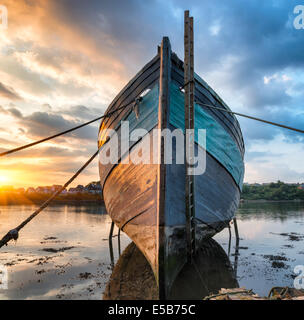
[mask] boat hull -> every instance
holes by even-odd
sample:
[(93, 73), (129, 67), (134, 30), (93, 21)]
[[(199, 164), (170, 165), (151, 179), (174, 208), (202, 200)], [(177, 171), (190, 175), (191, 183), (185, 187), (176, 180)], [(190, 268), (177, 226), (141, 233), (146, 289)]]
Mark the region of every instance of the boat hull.
[[(155, 129), (168, 129), (172, 132), (176, 129), (183, 130), (184, 114), (179, 111), (184, 108), (183, 93), (179, 90), (182, 68), (181, 62), (175, 55), (171, 55), (171, 50), (167, 43), (167, 51), (163, 50), (136, 75), (114, 100), (107, 112), (112, 111), (124, 104), (128, 105), (123, 110), (105, 120), (101, 125), (99, 139), (100, 153), (99, 170), (104, 199), (107, 211), (116, 225), (130, 237), (145, 256), (152, 268), (158, 285), (160, 298), (168, 298), (174, 280), (187, 261), (185, 189), (186, 165), (178, 161), (179, 146), (176, 139), (172, 139), (170, 146), (172, 153), (172, 163), (155, 162), (155, 159), (161, 160), (165, 142), (158, 136), (155, 140)], [(196, 104), (196, 127), (205, 129), (207, 134), (205, 145), (197, 138), (195, 142), (195, 153), (205, 155), (205, 169), (202, 174), (195, 176), (195, 202), (196, 214), (195, 219), (197, 247), (207, 238), (211, 237), (225, 228), (234, 215), (239, 203), (241, 186), (244, 172), (243, 163), (243, 139), (236, 119), (230, 115), (226, 116), (219, 112), (213, 112)], [(196, 81), (196, 100), (225, 106), (211, 89), (200, 80)], [(107, 156), (109, 148), (113, 153), (113, 147), (118, 156), (118, 163), (108, 163), (103, 161)], [(135, 112), (131, 102), (147, 89), (151, 90), (144, 95)], [(129, 139), (136, 129), (144, 129), (146, 133), (139, 139)], [(122, 120), (129, 124), (129, 132), (126, 134), (123, 128)], [(117, 134), (117, 141), (110, 135), (111, 129)], [(127, 150), (122, 147), (128, 139), (129, 143)], [(105, 141), (107, 136), (111, 136), (110, 143)]]
[[(201, 300), (206, 296), (219, 291), (222, 288), (239, 288), (235, 273), (223, 248), (214, 239), (207, 239), (200, 248), (195, 258), (195, 265), (187, 262), (174, 281), (167, 299), (178, 300)], [(104, 300), (154, 300), (158, 299), (158, 289), (152, 269), (140, 250), (135, 246), (134, 241), (128, 245), (119, 258), (114, 268), (111, 276), (105, 290), (103, 297)]]

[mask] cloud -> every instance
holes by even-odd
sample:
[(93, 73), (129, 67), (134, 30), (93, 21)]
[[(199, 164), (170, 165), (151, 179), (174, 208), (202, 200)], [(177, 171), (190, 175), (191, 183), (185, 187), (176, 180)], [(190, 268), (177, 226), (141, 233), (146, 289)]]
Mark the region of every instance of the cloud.
[(5, 85), (1, 82), (0, 83), (0, 96), (1, 96), (10, 100), (21, 100), (22, 98), (11, 88)]
[(63, 110), (64, 114), (74, 116), (72, 117), (79, 118), (85, 120), (91, 120), (102, 115), (104, 113), (103, 112), (101, 108), (89, 108), (85, 106), (81, 105), (76, 105), (78, 106), (72, 106)]
[(266, 182), (275, 182), (279, 180), (289, 183), (292, 183), (304, 181), (304, 172), (292, 169), (288, 165), (284, 164), (274, 164), (270, 162), (268, 163), (255, 162), (253, 163), (247, 163), (246, 166), (247, 175), (245, 181), (261, 183)]
[[(18, 108), (9, 108), (5, 109), (0, 106), (0, 112), (10, 115), (16, 120), (19, 126), (18, 130), (22, 133), (25, 133), (28, 138), (40, 139), (77, 126), (83, 123), (86, 117), (93, 119), (92, 114), (89, 113), (89, 109), (83, 106), (76, 107), (76, 110), (70, 110), (65, 113), (64, 111), (60, 114), (51, 111), (47, 112), (43, 111), (37, 111), (25, 116), (21, 112)], [(95, 124), (87, 126), (67, 134), (62, 137), (70, 137), (82, 140), (88, 140), (95, 143), (97, 141), (98, 129), (98, 122)], [(73, 115), (80, 108), (81, 112), (78, 115), (78, 120), (72, 119), (67, 119), (65, 115)]]
[[(88, 3), (81, 0), (49, 0), (25, 1), (3, 0), (9, 11), (9, 28), (1, 35), (0, 50), (0, 76), (1, 80), (0, 93), (2, 107), (0, 111), (1, 115), (13, 118), (20, 137), (26, 141), (43, 137), (74, 126), (101, 115), (109, 103), (136, 72), (156, 54), (156, 47), (165, 35), (170, 37), (173, 51), (183, 58), (183, 9), (189, 9), (194, 16), (195, 26), (195, 69), (220, 95), (233, 110), (299, 128), (304, 128), (303, 102), (304, 98), (304, 33), (293, 28), (293, 11), (296, 1), (279, 0), (275, 1), (243, 0), (224, 1), (220, 0), (206, 1), (194, 0), (189, 3), (179, 0), (159, 1), (121, 0), (105, 1), (93, 0)], [(247, 149), (267, 143), (278, 143), (275, 138), (281, 134), (286, 142), (292, 145), (304, 144), (302, 135), (249, 120), (239, 118)], [(72, 149), (75, 144), (96, 146), (97, 124), (58, 139), (61, 147)], [(250, 154), (246, 159), (251, 163), (258, 160), (258, 156), (268, 161), (262, 154)], [(13, 100), (15, 105), (7, 105), (7, 99)]]
[[(0, 144), (3, 145), (16, 145), (17, 143), (18, 142), (14, 141), (3, 138), (0, 137)], [(3, 151), (5, 151), (4, 149)]]

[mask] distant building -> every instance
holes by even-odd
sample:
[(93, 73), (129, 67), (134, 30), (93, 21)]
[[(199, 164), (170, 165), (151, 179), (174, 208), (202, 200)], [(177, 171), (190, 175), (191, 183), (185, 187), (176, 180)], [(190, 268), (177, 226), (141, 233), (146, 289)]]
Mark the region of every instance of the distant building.
[(86, 188), (87, 188), (89, 193), (94, 194), (100, 194), (102, 191), (100, 183), (93, 183), (89, 184)]
[(101, 187), (99, 183), (91, 183), (85, 187), (82, 185), (78, 185), (78, 186), (74, 188), (70, 188), (68, 191), (69, 194), (75, 194), (79, 193), (86, 194), (100, 194), (101, 192)]
[(33, 187), (29, 187), (26, 191), (26, 193), (36, 193), (35, 189)]
[(70, 194), (74, 194), (78, 193), (78, 192), (77, 188), (69, 188), (68, 193)]
[(47, 193), (47, 191), (46, 187), (42, 187), (40, 186), (35, 189), (36, 193), (41, 193), (39, 194), (44, 193), (42, 194)]
[(54, 186), (50, 187), (52, 192), (55, 192), (61, 189), (63, 187), (60, 185), (52, 185)]

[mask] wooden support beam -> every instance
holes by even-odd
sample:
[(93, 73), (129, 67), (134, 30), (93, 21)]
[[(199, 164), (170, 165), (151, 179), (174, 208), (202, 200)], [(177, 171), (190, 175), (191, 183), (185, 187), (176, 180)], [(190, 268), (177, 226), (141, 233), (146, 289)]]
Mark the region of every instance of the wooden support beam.
[(234, 226), (235, 233), (236, 239), (236, 245), (239, 245), (239, 235), (237, 223), (237, 219), (235, 218), (233, 218)]
[(186, 221), (187, 243), (187, 251), (188, 261), (192, 262), (196, 249), (195, 237), (196, 233), (195, 226), (195, 179), (192, 171), (192, 167), (194, 156), (194, 122), (195, 118), (194, 101), (194, 92), (195, 88), (194, 79), (194, 56), (193, 52), (194, 48), (193, 33), (193, 17), (189, 17), (189, 11), (187, 10), (184, 17), (184, 77), (185, 99), (185, 133), (186, 175), (185, 193), (186, 211)]
[[(164, 300), (167, 296), (167, 291), (166, 266), (167, 260), (165, 226), (166, 228), (165, 218), (166, 208), (166, 204), (167, 172), (167, 166), (165, 163), (165, 145), (161, 135), (158, 137), (159, 147), (159, 153), (158, 178), (157, 201), (157, 240), (158, 262), (157, 260), (158, 268), (158, 277), (157, 281), (159, 286), (159, 299)], [(168, 128), (169, 120), (170, 94), (171, 64), (171, 45), (168, 37), (163, 37), (163, 38), (160, 50), (160, 67), (159, 90), (158, 126), (161, 131)]]
[(236, 216), (235, 218), (234, 216), (233, 221), (234, 226), (236, 241), (235, 247), (235, 251), (234, 256), (235, 254), (234, 268), (235, 278), (237, 275), (238, 257), (239, 255), (239, 234), (238, 229)]
[(112, 220), (109, 236), (109, 248), (110, 254), (111, 264), (112, 270), (114, 267), (114, 259), (113, 244), (112, 239), (113, 237), (114, 223)]
[(121, 243), (120, 238), (121, 230), (119, 227), (118, 232), (118, 254), (119, 258), (121, 254)]

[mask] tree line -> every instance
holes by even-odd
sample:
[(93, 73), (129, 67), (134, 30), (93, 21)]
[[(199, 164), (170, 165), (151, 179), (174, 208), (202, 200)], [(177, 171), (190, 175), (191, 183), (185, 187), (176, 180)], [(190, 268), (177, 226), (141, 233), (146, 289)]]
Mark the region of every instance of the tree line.
[(241, 196), (242, 199), (247, 200), (270, 200), (274, 201), (285, 200), (304, 200), (304, 184), (287, 184), (278, 180), (276, 183), (262, 184), (261, 185), (255, 184), (244, 184)]

